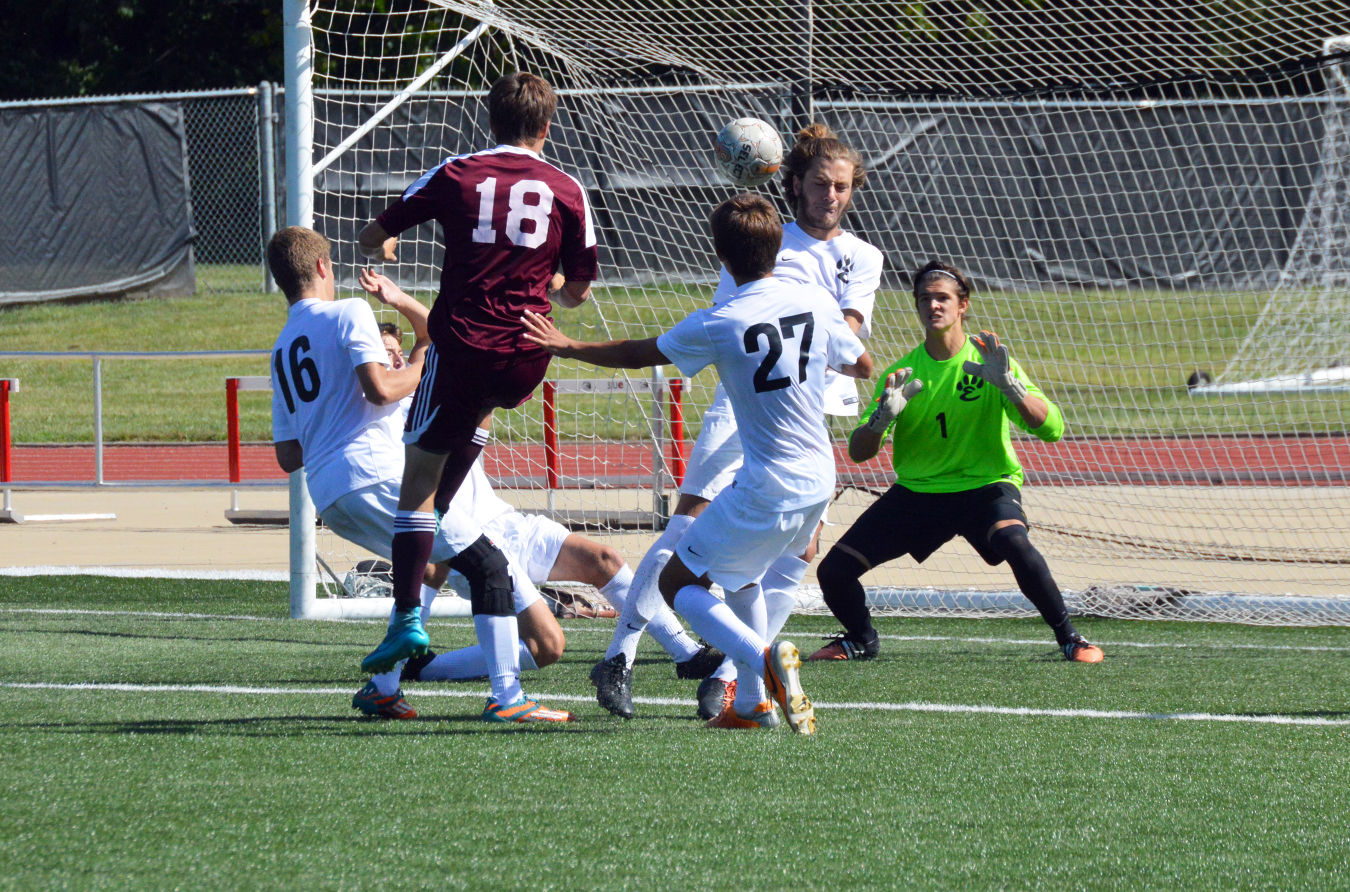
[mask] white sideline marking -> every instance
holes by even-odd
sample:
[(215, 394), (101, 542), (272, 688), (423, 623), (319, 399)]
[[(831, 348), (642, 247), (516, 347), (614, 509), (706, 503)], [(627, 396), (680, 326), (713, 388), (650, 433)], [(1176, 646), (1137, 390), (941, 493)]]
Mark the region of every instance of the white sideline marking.
[(254, 581), (280, 582), (289, 581), (288, 571), (244, 570), (223, 571), (203, 570), (182, 570), (147, 568), (91, 567), (45, 565), (30, 567), (0, 567), (0, 576), (95, 576), (121, 578), (143, 578)]
[[(293, 622), (289, 617), (147, 611), (103, 610), (76, 608), (24, 608), (0, 607), (0, 613), (63, 615), (84, 615), (206, 620), (220, 620), (270, 622)], [(1185, 642), (1134, 642), (1097, 640), (1109, 648), (1120, 647), (1146, 649), (1197, 649), (1317, 652), (1350, 652), (1350, 645), (1274, 645), (1195, 641)], [(892, 641), (917, 641), (1036, 646), (1051, 647), (1049, 639), (1027, 639), (980, 636), (912, 636), (881, 634), (880, 639)], [(567, 625), (565, 631), (612, 634), (612, 630), (605, 626)], [(385, 619), (334, 618), (314, 621), (367, 624), (385, 624)], [(438, 620), (433, 625), (438, 628), (473, 629), (473, 624), (465, 622), (443, 622)]]
[[(1190, 713), (1156, 713), (1120, 710), (1078, 709), (1057, 709), (958, 704), (861, 702), (857, 703), (814, 703), (816, 709), (963, 714), (988, 714), (1027, 717), (1083, 718), (1238, 723), (1309, 726), (1350, 726), (1350, 718), (1341, 719), (1303, 716)], [(0, 682), (0, 688), (31, 690), (102, 691), (136, 693), (202, 693), (236, 695), (350, 695), (351, 687), (265, 687), (261, 686), (89, 683)], [(483, 699), (487, 692), (418, 688), (416, 697), (445, 697), (467, 699)], [(641, 705), (686, 706), (696, 705), (696, 701), (686, 699), (634, 697), (634, 702)], [(592, 696), (545, 694), (538, 698), (546, 701), (593, 702)]]

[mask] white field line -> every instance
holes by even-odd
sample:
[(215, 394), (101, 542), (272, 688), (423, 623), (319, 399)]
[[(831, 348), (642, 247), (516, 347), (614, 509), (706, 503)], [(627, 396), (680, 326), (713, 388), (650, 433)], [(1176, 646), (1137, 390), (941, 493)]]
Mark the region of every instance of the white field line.
[[(0, 614), (81, 615), (199, 620), (218, 620), (289, 623), (294, 621), (285, 617), (266, 617), (250, 615), (208, 614), (202, 613), (49, 608), (22, 608), (0, 607)], [(1274, 645), (1195, 641), (1171, 642), (1094, 641), (1110, 648), (1243, 650), (1311, 652), (1350, 652), (1350, 645)], [(1031, 639), (978, 636), (913, 636), (882, 634), (880, 639), (901, 642), (940, 642), (1001, 645), (1021, 645), (1051, 648), (1053, 644), (1048, 637)], [(579, 625), (569, 621), (565, 628), (568, 633), (583, 632), (613, 634), (613, 630), (605, 625)], [(316, 620), (322, 622), (369, 624), (385, 624), (387, 620), (341, 618)], [(471, 629), (473, 624), (466, 622), (433, 620), (433, 628)], [(796, 633), (793, 637), (798, 640), (813, 640), (816, 635)]]
[[(1027, 717), (1080, 718), (1234, 723), (1303, 726), (1350, 726), (1350, 717), (1344, 719), (1301, 716), (1192, 713), (1159, 713), (1119, 710), (1013, 707), (961, 704), (860, 702), (831, 703), (817, 702), (814, 708), (828, 710), (908, 712), (959, 714), (983, 714)], [(74, 692), (167, 693), (179, 694), (198, 693), (224, 695), (271, 696), (293, 695), (308, 696), (350, 695), (351, 687), (266, 687), (262, 686), (86, 683), (0, 682), (0, 689), (69, 691)], [(454, 690), (418, 688), (416, 697), (443, 697), (478, 700), (488, 693), (483, 690)], [(633, 702), (644, 705), (671, 706), (694, 706), (696, 701), (687, 699), (635, 697)], [(593, 702), (594, 697), (562, 694), (543, 694), (539, 699), (552, 702)]]

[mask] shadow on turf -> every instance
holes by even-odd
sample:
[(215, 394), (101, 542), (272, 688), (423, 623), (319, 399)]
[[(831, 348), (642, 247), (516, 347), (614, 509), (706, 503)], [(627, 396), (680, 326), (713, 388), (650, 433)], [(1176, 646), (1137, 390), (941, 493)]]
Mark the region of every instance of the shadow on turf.
[(369, 646), (348, 642), (342, 642), (307, 639), (292, 639), (261, 636), (193, 635), (179, 635), (102, 631), (87, 629), (41, 629), (29, 627), (6, 625), (0, 622), (0, 631), (12, 632), (22, 634), (45, 634), (49, 635), (154, 640), (218, 642), (241, 642), (293, 644), (311, 647), (358, 648)]
[(477, 714), (434, 716), (423, 715), (412, 721), (393, 721), (362, 716), (298, 715), (193, 720), (177, 719), (94, 722), (69, 722), (0, 723), (0, 733), (43, 731), (70, 734), (115, 735), (185, 735), (220, 733), (230, 736), (293, 737), (315, 734), (334, 736), (365, 736), (391, 731), (439, 736), (477, 734), (504, 731), (536, 733), (613, 733), (616, 727), (582, 721), (568, 724), (512, 725), (484, 723)]

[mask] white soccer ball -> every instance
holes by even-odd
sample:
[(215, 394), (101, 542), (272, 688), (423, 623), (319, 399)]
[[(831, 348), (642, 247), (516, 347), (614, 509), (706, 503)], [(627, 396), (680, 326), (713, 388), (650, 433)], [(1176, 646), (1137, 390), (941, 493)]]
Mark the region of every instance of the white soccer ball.
[(718, 133), (714, 141), (714, 148), (718, 165), (727, 177), (738, 186), (751, 187), (767, 182), (780, 168), (783, 158), (783, 145), (777, 132), (767, 122), (754, 118), (740, 118), (730, 122)]

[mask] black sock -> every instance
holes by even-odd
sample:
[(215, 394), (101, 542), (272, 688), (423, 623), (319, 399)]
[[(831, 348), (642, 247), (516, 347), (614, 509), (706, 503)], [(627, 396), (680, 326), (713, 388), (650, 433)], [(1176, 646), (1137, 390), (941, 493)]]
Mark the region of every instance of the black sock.
[(859, 579), (866, 570), (853, 555), (835, 548), (826, 555), (816, 573), (826, 605), (845, 628), (848, 637), (860, 643), (875, 640), (876, 632), (872, 625), (864, 589)]
[(989, 543), (998, 555), (1007, 561), (1023, 594), (1030, 600), (1053, 630), (1057, 643), (1062, 646), (1070, 641), (1077, 633), (1070, 619), (1060, 591), (1042, 555), (1029, 541), (1026, 526), (1012, 525), (998, 530), (989, 537)]

